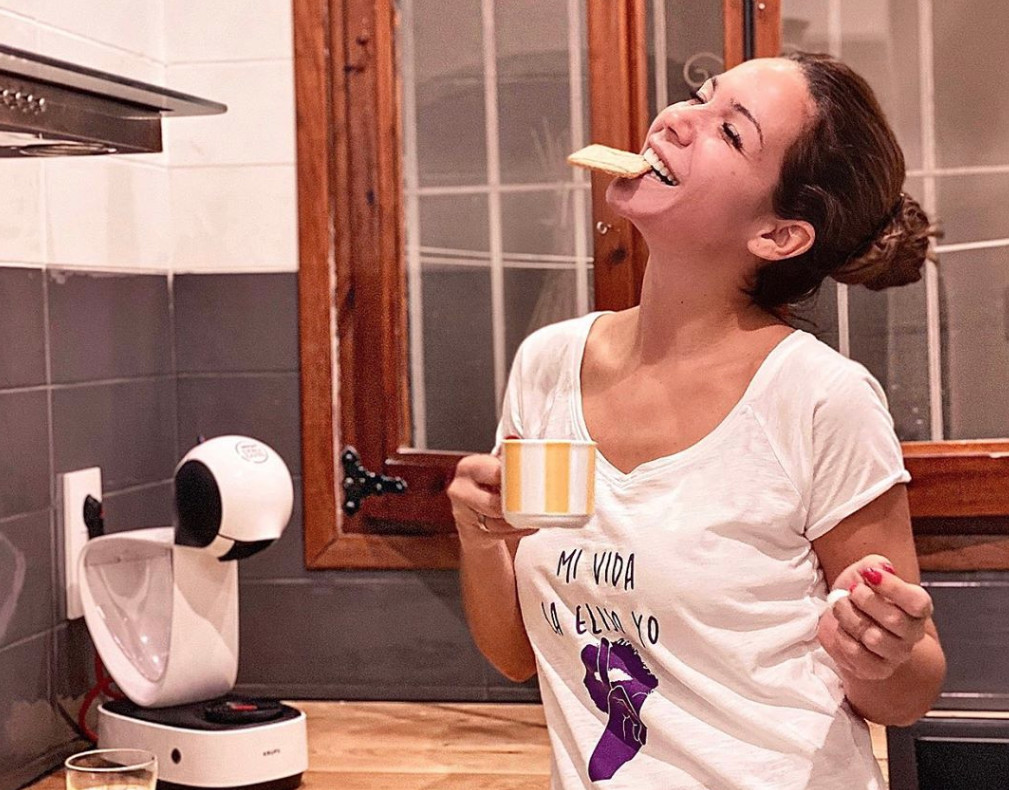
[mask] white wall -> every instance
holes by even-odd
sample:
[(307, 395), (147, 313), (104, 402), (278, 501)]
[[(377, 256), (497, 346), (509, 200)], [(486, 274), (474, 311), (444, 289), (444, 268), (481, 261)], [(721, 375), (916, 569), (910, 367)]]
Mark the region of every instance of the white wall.
[(297, 269), (297, 241), (291, 0), (229, 0), (220, 3), (203, 0), (170, 0), (164, 5), (168, 86), (229, 104), (227, 115), (179, 120), (166, 125), (166, 149), (169, 153), (172, 213), (171, 266), (176, 272), (293, 271)]
[(0, 161), (0, 266), (55, 266), (117, 271), (293, 271), (297, 269), (291, 12), (289, 0), (229, 0), (225, 3), (181, 0), (0, 0), (0, 43), (220, 100), (230, 106), (226, 115), (192, 119), (168, 119), (164, 124), (164, 154)]

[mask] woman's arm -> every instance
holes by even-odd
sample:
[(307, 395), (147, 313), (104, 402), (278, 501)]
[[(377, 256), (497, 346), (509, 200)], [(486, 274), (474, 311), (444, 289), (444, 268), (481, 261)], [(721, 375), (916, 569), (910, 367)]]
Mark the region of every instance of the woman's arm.
[[(533, 531), (517, 531), (501, 519), (500, 487), (500, 460), (492, 455), (472, 455), (461, 460), (448, 490), (460, 543), (460, 570), (463, 604), (471, 634), (482, 653), (505, 677), (517, 682), (525, 681), (536, 673), (535, 659), (521, 617), (514, 568), (514, 556), (521, 538)], [(485, 515), (486, 530), (481, 529), (478, 518)]]
[(851, 589), (851, 595), (826, 611), (820, 620), (819, 639), (840, 669), (846, 695), (855, 710), (867, 719), (883, 725), (910, 725), (928, 711), (940, 692), (946, 669), (945, 659), (931, 615), (932, 600), (919, 584), (920, 576), (913, 540), (905, 485), (897, 485), (812, 542), (830, 588)]

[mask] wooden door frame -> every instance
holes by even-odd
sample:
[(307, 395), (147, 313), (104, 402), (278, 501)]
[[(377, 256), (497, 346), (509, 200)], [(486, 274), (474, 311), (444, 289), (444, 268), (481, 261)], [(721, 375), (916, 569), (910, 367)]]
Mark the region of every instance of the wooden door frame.
[[(406, 297), (399, 145), (399, 89), (394, 50), (395, 15), (390, 0), (293, 0), (294, 16), (300, 266), (299, 289), (305, 561), (308, 568), (455, 568), (459, 550), (445, 489), (462, 454), (411, 450), (406, 339)], [(913, 477), (909, 492), (922, 568), (1009, 567), (1009, 449), (1009, 442), (904, 443), (905, 462)], [(587, 0), (593, 140), (636, 150), (648, 126), (643, 0)], [(607, 180), (596, 177), (593, 186), (596, 301), (599, 308), (618, 309), (636, 303), (646, 256), (644, 245), (628, 222), (612, 215), (602, 198)], [(757, 55), (776, 54), (780, 43), (780, 0), (724, 0), (726, 66), (742, 61), (747, 41)], [(343, 516), (339, 455), (345, 445), (355, 445), (366, 468), (406, 480), (408, 495), (366, 499), (357, 516)], [(740, 27), (745, 11), (755, 23), (745, 36)]]

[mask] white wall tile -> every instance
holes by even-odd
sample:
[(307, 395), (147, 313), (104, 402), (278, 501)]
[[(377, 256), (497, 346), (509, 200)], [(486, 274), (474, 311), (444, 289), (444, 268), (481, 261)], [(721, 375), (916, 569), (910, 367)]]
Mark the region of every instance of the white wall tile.
[(5, 45), (36, 52), (37, 46), (37, 27), (26, 17), (14, 14), (0, 9), (0, 41)]
[(292, 33), (292, 0), (167, 0), (165, 7), (166, 53), (168, 62), (172, 64), (215, 61), (290, 58), (293, 50)]
[(38, 7), (38, 0), (0, 0), (0, 9), (23, 15), (29, 17), (34, 18)]
[(227, 104), (229, 109), (225, 115), (183, 118), (166, 125), (166, 150), (170, 151), (170, 164), (185, 166), (211, 164), (291, 164), (295, 162), (293, 60), (240, 62), (168, 66), (167, 81), (175, 89), (209, 98)]
[(162, 62), (95, 41), (78, 37), (49, 27), (40, 27), (38, 31), (38, 52), (43, 55), (111, 73), (128, 78), (160, 85), (164, 84), (165, 69)]
[(42, 162), (38, 160), (5, 159), (0, 165), (3, 170), (3, 186), (0, 190), (0, 264), (15, 262), (43, 263), (45, 259), (45, 243), (43, 219), (43, 193)]
[(82, 37), (107, 44), (117, 48), (163, 62), (165, 58), (164, 11), (164, 0), (82, 0), (33, 0), (30, 14), (41, 22)]
[(176, 272), (211, 271), (297, 271), (297, 225), (295, 168), (292, 164), (271, 166), (170, 167), (172, 214), (172, 269)]
[(167, 239), (169, 216), (167, 169), (124, 161), (113, 156), (96, 157), (52, 159), (45, 163), (46, 220), (49, 262), (55, 265), (85, 266), (112, 270), (129, 269), (168, 271)]

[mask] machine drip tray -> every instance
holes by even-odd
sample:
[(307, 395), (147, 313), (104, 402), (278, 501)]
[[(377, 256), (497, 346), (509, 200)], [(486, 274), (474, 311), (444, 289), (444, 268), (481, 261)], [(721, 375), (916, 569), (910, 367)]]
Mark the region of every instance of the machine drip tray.
[(217, 699), (163, 708), (143, 708), (126, 699), (107, 702), (103, 706), (112, 713), (150, 723), (190, 730), (208, 731), (231, 730), (277, 723), (296, 718), (300, 715), (299, 711), (275, 700), (228, 695)]

